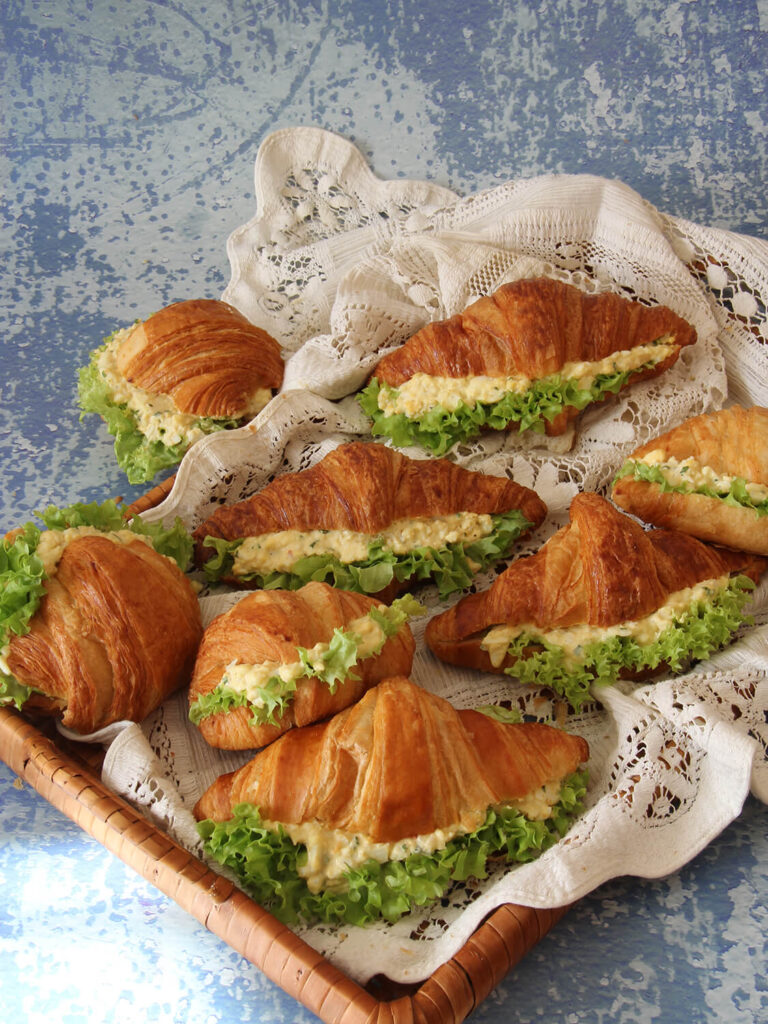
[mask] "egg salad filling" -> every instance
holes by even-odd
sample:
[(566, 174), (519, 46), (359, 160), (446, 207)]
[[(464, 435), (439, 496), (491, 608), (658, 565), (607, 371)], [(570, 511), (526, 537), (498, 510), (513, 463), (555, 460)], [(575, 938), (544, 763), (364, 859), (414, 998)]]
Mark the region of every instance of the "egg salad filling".
[(514, 423), (520, 431), (544, 432), (546, 424), (568, 407), (580, 410), (621, 390), (633, 375), (656, 366), (680, 350), (670, 335), (666, 335), (649, 344), (615, 352), (598, 362), (567, 362), (558, 373), (539, 379), (520, 376), (459, 378), (439, 377), (418, 373), (395, 389), (374, 378), (358, 397), (363, 411), (373, 420), (372, 434), (389, 436), (396, 446), (420, 445), (441, 456), (457, 443), (475, 437), (486, 428), (501, 430)]
[(624, 669), (632, 672), (664, 666), (673, 673), (683, 670), (688, 663), (706, 658), (729, 641), (738, 628), (752, 620), (743, 611), (755, 584), (747, 577), (725, 575), (673, 593), (663, 605), (649, 616), (608, 627), (600, 627), (581, 624), (544, 631), (532, 624), (500, 625), (488, 630), (481, 642), (493, 665), (498, 668), (508, 656), (516, 659), (504, 672), (525, 683), (549, 687), (564, 696), (577, 711), (590, 698), (592, 686), (615, 683)]
[[(252, 573), (287, 572), (298, 559), (311, 555), (330, 554), (342, 562), (354, 562), (366, 560), (372, 539), (371, 535), (348, 530), (315, 530), (303, 532), (288, 530), (244, 539), (236, 554), (232, 571), (237, 577), (245, 577)], [(440, 548), (450, 544), (469, 544), (491, 533), (493, 528), (492, 515), (469, 512), (458, 512), (450, 515), (427, 518), (400, 519), (383, 530), (375, 537), (385, 550), (401, 556), (418, 547)]]
[(468, 586), (476, 572), (508, 554), (516, 540), (533, 525), (518, 509), (506, 513), (489, 515), (465, 512), (432, 518), (404, 519), (396, 522), (375, 537), (350, 531), (288, 531), (232, 540), (207, 537), (203, 545), (215, 549), (215, 556), (205, 563), (205, 573), (212, 582), (228, 576), (266, 588), (297, 589), (311, 580), (324, 581), (344, 589), (371, 594), (378, 593), (393, 582), (433, 579), (442, 597)]
[(252, 396), (245, 409), (236, 417), (200, 417), (180, 412), (168, 395), (150, 393), (132, 384), (120, 373), (117, 363), (117, 352), (131, 328), (124, 328), (109, 336), (99, 348), (92, 352), (89, 363), (79, 371), (78, 396), (83, 415), (94, 412), (104, 419), (110, 432), (115, 438), (115, 451), (118, 462), (132, 484), (148, 481), (161, 469), (177, 464), (191, 445), (207, 434), (220, 430), (236, 427), (246, 418), (252, 418), (271, 399), (271, 391), (262, 388)]
[(722, 500), (731, 505), (752, 509), (757, 515), (768, 515), (768, 484), (748, 481), (741, 477), (718, 473), (711, 467), (701, 463), (692, 457), (679, 460), (670, 456), (665, 456), (663, 450), (655, 449), (639, 459), (628, 459), (617, 475), (616, 480), (630, 476), (634, 479), (657, 484), (662, 490), (688, 494), (693, 493)]
[(276, 722), (289, 705), (301, 679), (316, 678), (324, 682), (332, 693), (348, 678), (360, 661), (378, 655), (389, 637), (394, 636), (410, 616), (421, 614), (426, 610), (411, 595), (405, 595), (388, 605), (374, 606), (364, 615), (351, 620), (344, 628), (336, 628), (329, 640), (317, 642), (312, 648), (295, 647), (295, 659), (285, 662), (270, 661), (255, 665), (239, 663), (236, 659), (227, 665), (219, 682), (209, 693), (202, 695), (191, 705), (189, 717), (196, 725), (209, 715), (239, 707), (247, 707), (252, 713), (251, 724), (255, 726)]
[(45, 595), (45, 582), (56, 574), (58, 564), (67, 545), (77, 537), (100, 534), (117, 543), (127, 543), (138, 538), (154, 547), (159, 553), (171, 558), (184, 570), (190, 565), (192, 550), (191, 538), (179, 519), (170, 529), (159, 524), (146, 524), (138, 516), (126, 521), (116, 502), (111, 500), (102, 503), (76, 504), (60, 509), (51, 506), (38, 515), (46, 528), (42, 530), (33, 522), (29, 522), (0, 542), (0, 704), (14, 704), (20, 709), (35, 690), (17, 681), (10, 671), (7, 660), (11, 639), (29, 632), (31, 621)]
[(284, 922), (341, 921), (359, 926), (382, 919), (394, 922), (412, 910), (442, 898), (453, 882), (487, 878), (490, 861), (529, 862), (560, 840), (582, 809), (587, 783), (586, 770), (547, 785), (524, 800), (497, 805), (427, 835), (406, 838), (394, 843), (375, 843), (364, 836), (329, 830), (316, 822), (288, 825), (262, 819), (258, 808), (248, 803), (235, 806), (232, 819), (218, 823), (208, 819), (197, 824), (207, 854), (234, 872), (244, 889)]
[(479, 813), (471, 828), (457, 824), (422, 835), (400, 840), (394, 843), (376, 842), (362, 834), (327, 828), (315, 820), (298, 824), (280, 824), (267, 820), (262, 821), (265, 829), (275, 832), (281, 827), (292, 843), (303, 845), (307, 850), (305, 862), (297, 866), (297, 874), (305, 880), (310, 892), (317, 893), (324, 889), (344, 891), (346, 872), (362, 867), (369, 859), (381, 864), (391, 861), (403, 861), (415, 853), (430, 854), (445, 847), (450, 840), (478, 828), (486, 814)]
[[(343, 891), (346, 886), (346, 876), (349, 871), (362, 868), (368, 860), (372, 860), (382, 865), (388, 862), (403, 862), (416, 853), (430, 855), (445, 848), (452, 839), (476, 831), (483, 823), (486, 817), (485, 810), (467, 816), (465, 820), (423, 835), (401, 839), (395, 842), (376, 842), (362, 834), (327, 828), (315, 820), (298, 824), (279, 824), (265, 819), (263, 827), (274, 832), (281, 828), (293, 843), (307, 848), (306, 860), (297, 867), (298, 876), (305, 880), (310, 892), (317, 893), (323, 890)], [(520, 799), (510, 801), (503, 805), (504, 809), (518, 812), (530, 821), (547, 821), (560, 798), (561, 786), (560, 782), (551, 782)]]

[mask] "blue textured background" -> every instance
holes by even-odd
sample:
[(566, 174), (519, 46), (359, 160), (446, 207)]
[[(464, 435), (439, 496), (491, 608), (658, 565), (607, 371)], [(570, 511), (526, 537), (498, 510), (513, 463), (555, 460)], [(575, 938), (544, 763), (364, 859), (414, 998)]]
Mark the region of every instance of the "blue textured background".
[[(312, 123), (338, 132), (358, 145), (379, 177), (429, 178), (464, 195), (512, 178), (552, 171), (594, 173), (625, 181), (666, 213), (765, 237), (768, 233), (768, 100), (765, 92), (768, 2), (552, 0), (548, 2), (393, 0), (186, 3), (163, 0), (5, 0), (0, 12), (2, 152), (0, 311), (2, 322), (0, 527), (7, 529), (44, 504), (144, 493), (128, 486), (113, 462), (110, 440), (93, 416), (80, 424), (74, 401), (75, 372), (105, 333), (178, 298), (219, 295), (229, 279), (225, 237), (253, 215), (252, 164), (264, 135), (280, 127)], [(314, 1018), (91, 840), (0, 765), (0, 1021), (305, 1022)], [(582, 902), (472, 1016), (483, 1022), (768, 1022), (766, 919), (768, 846), (765, 807), (750, 800), (741, 818), (679, 875), (659, 882), (617, 881)]]

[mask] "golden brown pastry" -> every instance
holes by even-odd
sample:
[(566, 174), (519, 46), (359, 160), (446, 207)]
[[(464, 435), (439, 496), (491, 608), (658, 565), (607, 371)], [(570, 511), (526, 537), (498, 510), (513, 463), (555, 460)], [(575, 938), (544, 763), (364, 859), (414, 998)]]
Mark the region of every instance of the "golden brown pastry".
[(744, 551), (768, 555), (768, 409), (733, 407), (695, 417), (640, 447), (629, 456), (613, 484), (612, 499), (622, 508), (648, 523), (682, 531), (700, 539)]
[(470, 471), (445, 460), (415, 460), (375, 443), (357, 442), (341, 445), (310, 469), (280, 476), (247, 500), (219, 509), (194, 531), (197, 565), (204, 566), (210, 578), (249, 585), (294, 589), (312, 578), (358, 592), (389, 595), (401, 586), (432, 577), (445, 594), (469, 585), (476, 570), (506, 555), (515, 541), (543, 521), (547, 508), (534, 491), (507, 479)]
[(590, 685), (662, 669), (678, 671), (692, 658), (701, 659), (723, 644), (746, 618), (742, 611), (752, 585), (766, 567), (766, 559), (710, 546), (677, 531), (644, 529), (597, 494), (583, 493), (572, 499), (569, 524), (552, 536), (537, 553), (513, 563), (486, 592), (469, 595), (428, 623), (425, 638), (433, 653), (444, 661), (486, 671), (505, 672), (524, 681), (554, 688), (578, 707), (588, 698)]
[(256, 416), (283, 382), (283, 359), (279, 343), (265, 331), (251, 323), (233, 307), (220, 300), (196, 299), (172, 304), (131, 327), (116, 332), (91, 354), (91, 362), (80, 371), (79, 398), (83, 411), (100, 414), (116, 438), (115, 449), (118, 461), (133, 484), (150, 479), (159, 469), (176, 464), (192, 443), (215, 430), (235, 427)]
[[(354, 705), (324, 723), (290, 731), (237, 771), (221, 777), (202, 795), (194, 810), (211, 855), (237, 870), (237, 857), (229, 859), (229, 835), (244, 852), (244, 834), (252, 830), (253, 842), (239, 859), (242, 881), (261, 899), (283, 911), (322, 912), (310, 895), (331, 891), (338, 915), (358, 922), (361, 905), (373, 918), (383, 911), (375, 897), (402, 886), (403, 900), (391, 917), (442, 894), (451, 879), (451, 867), (441, 855), (451, 847), (471, 853), (490, 812), (495, 826), (481, 835), (489, 844), (473, 867), (482, 872), (487, 855), (503, 849), (515, 860), (515, 841), (506, 848), (507, 828), (538, 833), (542, 849), (560, 836), (552, 821), (560, 812), (572, 817), (578, 802), (563, 784), (589, 757), (585, 740), (539, 723), (506, 724), (473, 710), (456, 711), (448, 702), (401, 677), (384, 680)], [(281, 842), (276, 833), (281, 826), (286, 835), (280, 878), (265, 878), (258, 868), (258, 843)], [(281, 884), (297, 874), (306, 881), (306, 901), (280, 905)], [(349, 898), (349, 870), (357, 872), (357, 900)], [(421, 898), (413, 898), (407, 876), (421, 880)], [(434, 887), (424, 892), (426, 879), (434, 880)], [(297, 854), (305, 846), (306, 861)]]
[(126, 530), (103, 532), (85, 527), (63, 531), (53, 530), (28, 534), (32, 551), (25, 556), (25, 535), (16, 530), (3, 541), (4, 553), (19, 569), (3, 575), (4, 598), (17, 588), (27, 588), (27, 603), (17, 616), (6, 616), (0, 634), (0, 701), (60, 717), (63, 725), (84, 735), (120, 720), (141, 721), (176, 689), (188, 682), (202, 630), (199, 606), (190, 582), (174, 561), (155, 550), (148, 539)]
[(198, 654), (189, 693), (190, 716), (211, 746), (227, 749), (247, 749), (263, 746), (295, 726), (303, 726), (324, 719), (357, 701), (364, 692), (387, 676), (410, 674), (415, 644), (407, 620), (408, 614), (423, 610), (410, 596), (389, 607), (364, 595), (343, 591), (320, 582), (310, 582), (296, 592), (279, 590), (250, 593), (206, 628)]
[(373, 433), (388, 435), (397, 446), (419, 444), (439, 455), (486, 429), (532, 429), (552, 436), (562, 434), (586, 406), (605, 399), (633, 383), (662, 373), (676, 362), (681, 348), (697, 341), (694, 328), (665, 306), (646, 306), (609, 291), (590, 295), (575, 286), (541, 277), (508, 283), (449, 319), (428, 324), (401, 346), (381, 359), (360, 399), (363, 409), (373, 420)]
[(172, 304), (129, 329), (117, 349), (117, 366), (125, 379), (146, 391), (170, 396), (178, 410), (195, 416), (241, 418), (251, 413), (253, 397), (259, 392), (277, 390), (283, 381), (283, 360), (278, 342), (265, 331), (251, 323), (235, 308), (220, 300), (194, 299)]

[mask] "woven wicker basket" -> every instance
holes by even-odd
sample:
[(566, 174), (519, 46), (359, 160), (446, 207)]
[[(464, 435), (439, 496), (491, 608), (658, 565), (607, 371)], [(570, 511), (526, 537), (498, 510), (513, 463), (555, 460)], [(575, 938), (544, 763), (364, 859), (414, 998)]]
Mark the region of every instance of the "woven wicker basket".
[[(460, 951), (419, 986), (398, 986), (379, 975), (364, 988), (351, 980), (227, 880), (219, 876), (102, 784), (92, 749), (69, 743), (56, 733), (48, 735), (13, 709), (0, 707), (0, 757), (50, 803), (209, 929), (327, 1024), (459, 1024), (564, 914), (568, 908), (544, 910), (508, 905), (497, 909), (482, 923)], [(156, 505), (171, 491), (171, 477), (129, 507), (130, 513), (140, 513)]]

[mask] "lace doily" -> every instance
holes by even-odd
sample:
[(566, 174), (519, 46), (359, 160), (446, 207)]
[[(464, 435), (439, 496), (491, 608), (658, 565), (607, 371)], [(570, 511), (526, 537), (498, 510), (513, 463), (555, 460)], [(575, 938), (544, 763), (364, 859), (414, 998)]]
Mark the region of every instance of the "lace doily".
[[(547, 176), (506, 184), (464, 200), (426, 183), (376, 180), (352, 145), (322, 130), (303, 128), (275, 133), (264, 142), (256, 163), (257, 215), (228, 239), (233, 275), (223, 297), (283, 341), (288, 359), (283, 390), (248, 427), (206, 437), (188, 452), (166, 501), (145, 515), (148, 520), (181, 517), (192, 528), (222, 503), (240, 500), (280, 473), (306, 468), (342, 441), (370, 437), (367, 421), (353, 396), (378, 358), (428, 321), (450, 315), (505, 281), (542, 272), (588, 289), (613, 289), (644, 302), (662, 302), (693, 323), (699, 336), (672, 370), (583, 415), (565, 443), (492, 434), (454, 449), (449, 457), (475, 470), (510, 476), (535, 489), (549, 506), (547, 521), (515, 554), (530, 553), (566, 521), (571, 497), (580, 490), (604, 490), (629, 449), (689, 417), (733, 401), (768, 405), (765, 297), (768, 293), (768, 244), (663, 215), (622, 184), (588, 176)], [(440, 664), (421, 642), (428, 617), (447, 606), (430, 586), (419, 593), (429, 613), (413, 624), (417, 648), (412, 679), (461, 707), (510, 700), (532, 717), (559, 722), (591, 743), (588, 807), (564, 840), (533, 864), (496, 870), (487, 880), (454, 887), (447, 899), (392, 926), (297, 928), (298, 933), (357, 981), (382, 972), (397, 981), (420, 981), (456, 952), (491, 909), (507, 901), (540, 907), (565, 905), (616, 875), (661, 876), (679, 869), (739, 813), (748, 790), (768, 802), (768, 585), (762, 584), (753, 599), (754, 622), (732, 646), (686, 675), (642, 686), (627, 684), (599, 691), (599, 700), (569, 718), (542, 693), (509, 680)], [(104, 782), (140, 807), (187, 848), (202, 854), (190, 808), (214, 778), (252, 756), (212, 751), (186, 719), (186, 695), (181, 692), (140, 726), (127, 726), (108, 747)], [(238, 595), (205, 592), (200, 599), (206, 622)], [(477, 578), (477, 589), (486, 588), (500, 568)]]

